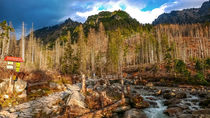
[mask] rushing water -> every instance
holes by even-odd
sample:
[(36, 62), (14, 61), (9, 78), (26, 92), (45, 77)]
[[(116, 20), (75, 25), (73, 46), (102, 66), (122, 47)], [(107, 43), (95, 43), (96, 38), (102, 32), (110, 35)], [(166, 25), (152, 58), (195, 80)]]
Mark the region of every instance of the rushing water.
[(158, 100), (160, 99), (154, 100), (147, 99), (148, 97), (156, 99), (154, 96), (143, 96), (143, 98), (147, 101), (151, 101), (157, 103), (157, 107), (152, 107), (144, 109), (144, 111), (146, 114), (148, 118), (170, 118), (168, 116), (163, 113), (163, 112), (167, 107), (168, 106), (164, 106), (163, 103), (164, 100)]

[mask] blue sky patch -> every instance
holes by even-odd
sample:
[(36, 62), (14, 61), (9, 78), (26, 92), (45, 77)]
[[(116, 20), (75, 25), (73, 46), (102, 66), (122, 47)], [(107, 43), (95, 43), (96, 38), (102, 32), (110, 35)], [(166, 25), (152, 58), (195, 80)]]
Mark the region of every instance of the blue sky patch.
[(121, 2), (120, 7), (123, 11), (124, 10), (126, 9), (126, 5), (122, 3)]

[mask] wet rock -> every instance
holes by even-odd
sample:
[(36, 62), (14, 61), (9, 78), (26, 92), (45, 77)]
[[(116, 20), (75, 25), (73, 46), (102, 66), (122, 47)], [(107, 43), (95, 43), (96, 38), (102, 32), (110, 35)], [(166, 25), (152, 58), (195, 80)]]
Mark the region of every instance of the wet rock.
[(27, 82), (26, 82), (23, 80), (19, 79), (15, 82), (14, 87), (15, 91), (18, 93), (20, 93), (24, 91), (27, 86)]
[(187, 94), (183, 92), (178, 92), (180, 93), (176, 93), (176, 98), (181, 99), (188, 97), (187, 96)]
[(167, 99), (171, 99), (171, 98), (175, 97), (175, 93), (173, 92), (169, 92), (171, 93), (165, 93), (163, 94), (163, 98)]
[(201, 98), (204, 98), (208, 95), (205, 93), (200, 93), (197, 95)]
[(169, 108), (164, 111), (164, 113), (168, 115), (169, 116), (175, 116), (181, 113), (182, 111), (182, 109), (178, 107), (171, 107), (173, 108)]
[(156, 102), (152, 101), (148, 101), (150, 105), (150, 107), (154, 108), (158, 108), (158, 106)]
[(175, 106), (181, 102), (181, 100), (179, 99), (174, 98), (164, 101), (164, 105), (169, 106), (170, 105), (171, 106)]
[(210, 104), (210, 99), (206, 99), (201, 101), (200, 101), (199, 105), (203, 107), (208, 107)]
[(141, 101), (143, 102), (137, 103), (136, 102), (135, 107), (138, 108), (147, 108), (151, 105), (146, 101)]
[(137, 94), (138, 95), (136, 95), (132, 97), (131, 97), (130, 101), (133, 107), (138, 108), (145, 108), (149, 107), (149, 103), (147, 101), (143, 101), (143, 97)]
[(123, 118), (147, 118), (146, 114), (142, 111), (134, 108), (132, 109), (131, 109), (125, 112)]

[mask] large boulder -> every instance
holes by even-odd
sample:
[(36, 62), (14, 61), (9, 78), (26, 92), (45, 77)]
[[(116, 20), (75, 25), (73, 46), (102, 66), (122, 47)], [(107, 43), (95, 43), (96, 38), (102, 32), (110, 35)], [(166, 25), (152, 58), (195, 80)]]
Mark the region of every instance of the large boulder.
[(142, 111), (134, 108), (131, 109), (125, 112), (123, 117), (126, 118), (147, 118), (146, 114)]
[(83, 108), (87, 107), (86, 106), (84, 100), (85, 102), (85, 96), (78, 92), (79, 91), (74, 91), (72, 95), (70, 95), (68, 99), (66, 104), (70, 106), (77, 106)]
[(27, 82), (23, 80), (19, 79), (15, 82), (14, 87), (14, 88), (17, 93), (21, 93), (25, 90), (27, 86)]
[(141, 108), (139, 109), (144, 108), (148, 108), (150, 105), (148, 102), (143, 100), (143, 97), (137, 94), (137, 95), (131, 97), (130, 101), (133, 107), (137, 108)]
[(167, 115), (173, 117), (171, 116), (176, 116), (180, 114), (182, 111), (182, 109), (178, 107), (172, 107), (174, 108), (169, 108), (164, 111), (165, 115), (166, 113)]

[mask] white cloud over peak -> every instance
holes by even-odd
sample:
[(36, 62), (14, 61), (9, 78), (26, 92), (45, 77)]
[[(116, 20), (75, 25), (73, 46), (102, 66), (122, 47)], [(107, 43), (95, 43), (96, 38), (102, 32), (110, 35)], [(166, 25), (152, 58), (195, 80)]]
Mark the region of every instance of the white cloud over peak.
[[(157, 17), (163, 13), (167, 12), (171, 12), (173, 10), (180, 10), (188, 8), (196, 8), (201, 6), (203, 2), (207, 1), (205, 0), (175, 0), (171, 2), (167, 2), (159, 7), (149, 11), (143, 11), (142, 9), (149, 5), (150, 4), (145, 4), (142, 2), (138, 2), (138, 4), (134, 4), (132, 3), (128, 0), (121, 0), (115, 1), (117, 0), (110, 0), (112, 1), (104, 2), (97, 2), (91, 6), (93, 8), (88, 11), (81, 12), (81, 11), (76, 12), (77, 17), (78, 16), (86, 19), (88, 16), (97, 14), (102, 11), (113, 11), (121, 9), (122, 10), (126, 11), (132, 17), (136, 19), (141, 23), (152, 23)], [(102, 10), (99, 8), (103, 7), (104, 9)], [(122, 5), (124, 5), (124, 8), (122, 8)]]
[[(111, 1), (104, 3), (105, 2), (100, 2), (93, 5), (92, 9), (90, 11), (82, 12), (76, 12), (76, 16), (77, 15), (81, 17), (86, 18), (91, 15), (97, 14), (102, 11), (112, 11), (110, 12), (117, 10), (123, 10), (127, 12), (132, 17), (136, 19), (141, 23), (152, 23), (160, 14), (164, 13), (164, 11), (167, 6), (167, 4), (165, 4), (161, 6), (158, 8), (156, 8), (151, 11), (141, 11), (145, 6), (145, 4), (138, 4), (138, 7), (130, 4), (129, 5), (128, 1), (124, 0), (120, 0), (118, 1)], [(100, 9), (101, 7), (105, 8), (101, 10)]]

